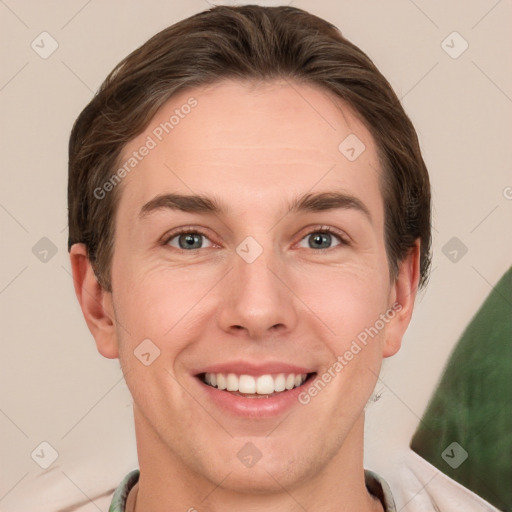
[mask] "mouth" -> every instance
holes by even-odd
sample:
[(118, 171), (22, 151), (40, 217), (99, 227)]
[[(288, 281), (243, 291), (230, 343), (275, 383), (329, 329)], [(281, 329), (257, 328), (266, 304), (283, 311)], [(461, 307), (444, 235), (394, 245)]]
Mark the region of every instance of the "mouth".
[(269, 373), (257, 375), (215, 372), (204, 372), (197, 375), (198, 379), (204, 384), (214, 389), (228, 393), (235, 396), (252, 399), (269, 399), (280, 396), (303, 386), (311, 380), (315, 378), (317, 372), (303, 373)]
[(299, 366), (280, 361), (265, 361), (253, 362), (241, 360), (232, 360), (195, 369), (191, 372), (200, 392), (212, 406), (219, 409), (230, 417), (263, 421), (267, 418), (279, 417), (298, 407), (303, 411), (299, 396), (310, 383), (319, 374), (310, 366)]

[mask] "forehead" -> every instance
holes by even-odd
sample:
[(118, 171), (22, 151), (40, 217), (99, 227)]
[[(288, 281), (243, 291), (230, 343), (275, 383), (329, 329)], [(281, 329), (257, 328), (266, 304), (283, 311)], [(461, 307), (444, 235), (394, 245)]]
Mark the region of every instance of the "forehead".
[(197, 193), (225, 198), (222, 202), (237, 208), (283, 200), (288, 203), (295, 197), (306, 192), (341, 190), (366, 197), (375, 208), (380, 209), (379, 173), (380, 166), (373, 137), (354, 111), (345, 103), (321, 87), (282, 80), (263, 83), (236, 82), (226, 80), (206, 87), (189, 89), (173, 96), (157, 113), (144, 132), (126, 145), (121, 156), (121, 164), (132, 163), (121, 184), (122, 192), (121, 207), (127, 203), (133, 208), (146, 202), (156, 195), (172, 192)]

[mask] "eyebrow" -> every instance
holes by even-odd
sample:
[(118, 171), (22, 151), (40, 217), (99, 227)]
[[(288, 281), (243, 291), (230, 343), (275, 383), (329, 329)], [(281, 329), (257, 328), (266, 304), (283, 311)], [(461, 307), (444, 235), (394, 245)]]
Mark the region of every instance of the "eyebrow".
[[(174, 210), (192, 213), (220, 214), (226, 214), (229, 210), (223, 203), (214, 197), (210, 197), (198, 194), (188, 195), (174, 193), (158, 195), (143, 205), (139, 214), (139, 218), (143, 218), (156, 211), (164, 209)], [(288, 206), (289, 213), (297, 213), (309, 211), (316, 212), (339, 209), (353, 209), (362, 213), (372, 222), (372, 218), (369, 209), (361, 200), (354, 196), (343, 192), (324, 192), (312, 194), (312, 193), (305, 194), (294, 199)]]

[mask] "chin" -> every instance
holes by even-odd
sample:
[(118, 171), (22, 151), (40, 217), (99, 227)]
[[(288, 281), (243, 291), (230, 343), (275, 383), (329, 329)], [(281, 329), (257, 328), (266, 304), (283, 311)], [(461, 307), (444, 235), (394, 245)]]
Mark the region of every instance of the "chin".
[(209, 480), (227, 490), (245, 494), (271, 494), (283, 491), (283, 488), (292, 489), (302, 482), (312, 478), (321, 464), (317, 461), (310, 454), (304, 453), (304, 445), (302, 441), (295, 446), (283, 446), (283, 440), (245, 437), (243, 438), (235, 438), (234, 448), (222, 454), (210, 454), (211, 460), (223, 461), (219, 464), (214, 464), (208, 468)]
[[(294, 487), (296, 482), (298, 468), (294, 467), (294, 473), (285, 470), (282, 463), (278, 466), (274, 464), (267, 464), (260, 460), (258, 464), (251, 468), (238, 468), (232, 471), (221, 484), (224, 489), (242, 494), (257, 495), (266, 495), (278, 492), (282, 492), (283, 488), (289, 489)], [(228, 475), (229, 470), (224, 474)], [(288, 468), (288, 463), (284, 465)]]

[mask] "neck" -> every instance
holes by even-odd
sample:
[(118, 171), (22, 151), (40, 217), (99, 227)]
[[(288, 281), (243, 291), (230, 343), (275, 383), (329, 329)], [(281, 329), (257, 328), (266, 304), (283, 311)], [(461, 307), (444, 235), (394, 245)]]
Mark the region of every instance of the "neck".
[(304, 478), (298, 478), (294, 485), (285, 487), (267, 471), (273, 482), (271, 489), (267, 486), (261, 489), (243, 489), (230, 484), (231, 474), (228, 470), (215, 481), (210, 480), (190, 467), (168, 448), (141, 415), (135, 414), (135, 422), (140, 471), (140, 479), (130, 498), (135, 507), (134, 512), (149, 510), (153, 512), (195, 512), (199, 511), (220, 512), (228, 509), (238, 509), (250, 512), (275, 512), (279, 511), (296, 512), (311, 510), (318, 512), (383, 512), (383, 508), (379, 501), (369, 493), (365, 486), (363, 462), (363, 433), (364, 415), (359, 419), (346, 437), (341, 448), (324, 467), (318, 467), (312, 462), (313, 471)]

